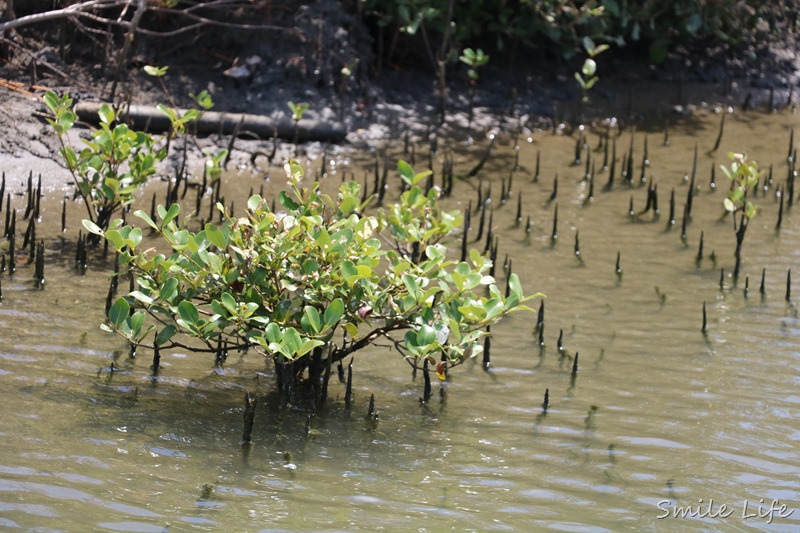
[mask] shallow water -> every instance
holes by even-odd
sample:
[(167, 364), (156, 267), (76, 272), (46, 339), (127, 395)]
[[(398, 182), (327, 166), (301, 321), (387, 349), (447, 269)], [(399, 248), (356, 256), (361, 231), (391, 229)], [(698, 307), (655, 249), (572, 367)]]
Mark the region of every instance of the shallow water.
[[(210, 355), (163, 353), (159, 379), (151, 380), (149, 352), (129, 360), (125, 344), (100, 331), (110, 263), (95, 256), (85, 277), (70, 270), (82, 207), (71, 203), (67, 233), (49, 241), (45, 291), (32, 289), (32, 268), (22, 265), (14, 277), (1, 276), (4, 299), (0, 309), (0, 401), (5, 407), (0, 429), (0, 528), (40, 531), (111, 530), (115, 531), (438, 530), (745, 530), (754, 527), (788, 531), (800, 528), (800, 425), (797, 296), (785, 301), (787, 270), (797, 263), (800, 220), (787, 206), (779, 233), (774, 189), (756, 199), (760, 210), (745, 239), (743, 272), (736, 287), (732, 279), (734, 239), (730, 218), (722, 218), (725, 178), (717, 171), (717, 193), (708, 187), (711, 165), (725, 163), (727, 151), (745, 151), (765, 168), (772, 162), (777, 185), (786, 181), (789, 129), (798, 125), (796, 114), (729, 114), (720, 149), (711, 157), (720, 115), (702, 113), (670, 124), (670, 146), (664, 146), (661, 126), (635, 133), (634, 183), (638, 180), (645, 132), (651, 164), (645, 175), (658, 183), (660, 218), (648, 213), (633, 221), (627, 214), (631, 195), (637, 212), (645, 206), (646, 186), (625, 186), (618, 173), (611, 192), (601, 192), (609, 174), (597, 172), (594, 200), (588, 203), (583, 164), (573, 167), (575, 137), (541, 132), (519, 136), (520, 171), (515, 172), (511, 200), (500, 206), (500, 181), (513, 167), (513, 141), (504, 134), (481, 176), (492, 183), (495, 231), (500, 237), (500, 257), (508, 254), (527, 291), (546, 292), (545, 346), (541, 349), (533, 332), (535, 314), (515, 314), (493, 330), (491, 372), (469, 363), (452, 370), (445, 401), (419, 406), (422, 385), (397, 355), (379, 347), (355, 357), (355, 403), (351, 413), (343, 407), (344, 386), (334, 384), (326, 411), (312, 420), (308, 436), (305, 411), (276, 408), (272, 368), (255, 354), (232, 354), (223, 370), (215, 369)], [(224, 177), (223, 194), (242, 206), (250, 187), (273, 189), (284, 181), (276, 167), (268, 181), (247, 171)], [(256, 417), (253, 447), (246, 461), (239, 446), (244, 391), (263, 394)], [(680, 222), (695, 143), (699, 146), (697, 189), (685, 245), (680, 238)], [(62, 189), (47, 191), (39, 236), (58, 235)], [(484, 142), (443, 142), (456, 152), (456, 173), (467, 173), (483, 149)], [(337, 155), (339, 171), (324, 180), (337, 181), (343, 169), (360, 180), (371, 167), (370, 154)], [(722, 503), (734, 514), (723, 517), (660, 518), (677, 506), (709, 507), (717, 514)], [(477, 177), (457, 183), (451, 206), (463, 209), (476, 195)], [(364, 421), (370, 394), (375, 394), (381, 422), (373, 432)], [(531, 235), (515, 222), (517, 194), (534, 223)], [(667, 231), (669, 191), (675, 187), (677, 224)], [(26, 172), (8, 169), (10, 189), (20, 192)], [(618, 137), (618, 159), (629, 148), (631, 129)], [(772, 499), (788, 507), (767, 524)], [(559, 210), (557, 243), (550, 242), (555, 203)], [(570, 374), (574, 352), (579, 352), (580, 372), (573, 384)], [(541, 182), (532, 182), (537, 150), (541, 152)], [(704, 260), (695, 261), (701, 230), (704, 234)], [(701, 334), (703, 301), (708, 313), (708, 335)], [(427, 159), (427, 145), (418, 145), (418, 167)], [(762, 268), (766, 269), (766, 296), (758, 294)], [(551, 405), (545, 416), (540, 405), (547, 387)], [(555, 173), (559, 176), (557, 199), (549, 204)], [(402, 156), (402, 142), (387, 147), (392, 157)], [(615, 275), (616, 252), (621, 253), (622, 278)], [(564, 331), (564, 355), (556, 347), (559, 329)], [(576, 230), (580, 236), (580, 259), (573, 254)], [(146, 191), (139, 206), (149, 210), (151, 191)], [(599, 137), (592, 131), (587, 140), (593, 149)]]

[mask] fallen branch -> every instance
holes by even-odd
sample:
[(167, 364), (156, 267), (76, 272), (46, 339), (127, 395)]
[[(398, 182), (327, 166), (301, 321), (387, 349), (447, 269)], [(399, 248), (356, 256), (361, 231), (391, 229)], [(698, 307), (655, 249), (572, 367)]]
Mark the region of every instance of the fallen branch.
[[(263, 139), (271, 138), (274, 134), (283, 139), (294, 140), (296, 130), (299, 141), (321, 141), (340, 142), (345, 139), (346, 131), (343, 125), (338, 123), (328, 123), (306, 119), (299, 121), (296, 127), (293, 121), (278, 121), (262, 115), (214, 112), (203, 112), (202, 116), (192, 124), (198, 134), (233, 134), (240, 122), (239, 130), (252, 132)], [(171, 126), (170, 119), (154, 106), (131, 105), (123, 110), (121, 114), (126, 123), (135, 128), (155, 132), (167, 131)], [(81, 102), (74, 107), (80, 120), (94, 124), (98, 124), (98, 112), (102, 102)], [(186, 111), (178, 110), (179, 115)]]

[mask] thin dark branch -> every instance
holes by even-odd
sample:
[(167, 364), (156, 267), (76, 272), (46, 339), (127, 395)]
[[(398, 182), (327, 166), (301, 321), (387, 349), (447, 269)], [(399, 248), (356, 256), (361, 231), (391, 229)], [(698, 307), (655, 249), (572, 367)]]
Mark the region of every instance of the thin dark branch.
[[(226, 27), (243, 30), (257, 30), (278, 31), (288, 33), (305, 43), (305, 37), (298, 29), (272, 25), (262, 25), (220, 21), (198, 15), (193, 12), (193, 8), (208, 7), (208, 5), (199, 5), (184, 9), (145, 7), (145, 11), (176, 14), (197, 22), (175, 30), (164, 32), (152, 30), (139, 26), (135, 15), (133, 20), (129, 22), (120, 18), (114, 19), (95, 14), (90, 10), (107, 9), (128, 5), (128, 1), (118, 0), (89, 0), (89, 1), (62, 8), (26, 16), (9, 21), (0, 23), (0, 35), (9, 30), (52, 20), (67, 18), (73, 19), (84, 18), (91, 20), (103, 25), (115, 25), (131, 30), (136, 33), (158, 37), (171, 37), (207, 26), (215, 26)], [(215, 3), (219, 6), (224, 6), (226, 2)]]
[(400, 321), (394, 324), (390, 324), (383, 327), (376, 328), (363, 337), (352, 343), (348, 346), (334, 352), (333, 360), (336, 361), (340, 360), (346, 357), (350, 354), (367, 346), (376, 338), (380, 336), (386, 336), (388, 332), (400, 329), (405, 329), (409, 327), (408, 323)]

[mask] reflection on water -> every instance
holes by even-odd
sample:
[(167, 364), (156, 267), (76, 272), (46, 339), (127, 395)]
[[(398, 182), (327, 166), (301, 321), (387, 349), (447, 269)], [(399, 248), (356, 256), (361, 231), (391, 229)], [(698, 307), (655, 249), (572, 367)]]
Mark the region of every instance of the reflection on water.
[[(730, 114), (719, 151), (710, 155), (720, 118), (701, 114), (670, 125), (670, 146), (663, 146), (661, 127), (634, 133), (634, 186), (625, 185), (618, 173), (633, 132), (625, 130), (617, 140), (617, 177), (612, 191), (601, 191), (609, 175), (598, 171), (591, 201), (584, 162), (573, 166), (576, 138), (537, 132), (521, 145), (510, 199), (502, 206), (498, 194), (514, 163), (514, 144), (504, 135), (481, 174), (483, 187), (493, 184), (494, 231), (528, 290), (546, 292), (545, 345), (540, 347), (533, 331), (535, 315), (516, 314), (494, 329), (491, 373), (469, 363), (452, 371), (444, 399), (420, 408), (421, 381), (413, 382), (406, 364), (380, 346), (356, 359), (354, 412), (343, 409), (343, 387), (335, 384), (326, 411), (309, 420), (303, 410), (275, 408), (271, 367), (254, 354), (231, 354), (224, 370), (214, 369), (212, 358), (181, 353), (163, 354), (160, 378), (151, 380), (147, 352), (128, 360), (126, 346), (99, 331), (110, 263), (97, 258), (84, 278), (66, 269), (80, 214), (76, 204), (66, 238), (48, 242), (47, 290), (34, 292), (27, 267), (1, 279), (5, 298), (0, 307), (0, 400), (5, 408), (0, 429), (0, 526), (4, 529), (129, 531), (354, 529), (499, 530), (739, 529), (766, 526), (767, 516), (743, 518), (744, 501), (751, 510), (778, 500), (794, 513), (774, 519), (770, 527), (782, 531), (800, 528), (800, 463), (796, 451), (800, 410), (796, 303), (784, 300), (787, 272), (796, 262), (800, 224), (787, 207), (780, 232), (775, 230), (778, 205), (773, 189), (755, 199), (760, 211), (746, 237), (742, 279), (732, 281), (734, 234), (721, 206), (726, 185), (718, 172), (715, 192), (710, 186), (711, 166), (726, 163), (725, 152), (745, 150), (766, 169), (771, 163), (777, 185), (786, 181), (789, 130), (798, 122), (793, 114), (760, 115)], [(257, 414), (253, 448), (246, 462), (239, 448), (244, 391), (266, 394)], [(648, 140), (647, 182), (658, 185), (660, 215), (627, 216), (631, 197), (636, 211), (644, 209), (648, 187), (637, 184), (645, 136)], [(738, 510), (731, 516), (657, 517), (677, 506), (697, 506), (700, 499)], [(687, 195), (695, 142), (699, 147), (697, 189), (685, 244), (680, 237), (680, 214)], [(264, 183), (259, 176), (227, 176), (226, 195), (241, 206), (248, 190)], [(452, 141), (457, 170), (466, 174), (484, 148)], [(57, 235), (61, 198), (47, 198), (39, 235)], [(451, 205), (461, 209), (477, 198), (478, 177), (458, 182)], [(344, 168), (358, 176), (371, 167), (371, 155), (349, 154)], [(364, 421), (370, 394), (375, 394), (381, 417), (376, 431)], [(667, 227), (669, 195), (675, 189), (677, 225)], [(522, 218), (532, 217), (531, 234), (516, 219), (517, 194), (522, 196)], [(552, 219), (557, 204), (559, 240), (551, 243)], [(701, 333), (703, 301), (707, 307), (708, 331)], [(576, 351), (581, 355), (576, 379), (570, 376)], [(757, 291), (762, 270), (766, 269), (765, 296)], [(532, 182), (538, 152), (542, 181)], [(704, 238), (704, 258), (696, 260), (701, 230)], [(392, 156), (401, 157), (402, 143), (388, 147)], [(580, 258), (575, 257), (573, 241), (580, 232)], [(550, 389), (547, 413), (541, 408), (545, 389)], [(590, 154), (599, 169), (603, 150)], [(560, 179), (556, 197), (551, 202), (555, 174)], [(593, 150), (599, 137), (591, 132), (587, 140)], [(618, 251), (622, 275), (614, 272)]]

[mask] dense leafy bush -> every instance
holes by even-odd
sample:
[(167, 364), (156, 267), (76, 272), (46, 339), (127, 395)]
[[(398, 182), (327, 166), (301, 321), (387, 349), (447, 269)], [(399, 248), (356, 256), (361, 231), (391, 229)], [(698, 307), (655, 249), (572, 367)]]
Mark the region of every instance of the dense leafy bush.
[(767, 19), (771, 27), (778, 18), (791, 15), (791, 2), (768, 3), (755, 0), (718, 0), (714, 1), (680, 0), (666, 2), (659, 0), (524, 0), (517, 2), (485, 0), (453, 0), (452, 22), (446, 18), (451, 0), (363, 0), (364, 11), (381, 25), (409, 35), (416, 35), (423, 25), (433, 32), (441, 33), (452, 23), (454, 41), (469, 44), (478, 40), (487, 41), (501, 50), (514, 41), (533, 46), (550, 42), (568, 57), (580, 51), (583, 36), (598, 42), (623, 46), (637, 43), (648, 50), (652, 61), (659, 62), (664, 59), (668, 50), (683, 40), (712, 38), (727, 42), (738, 42), (746, 38), (762, 18)]
[(190, 216), (179, 221), (180, 206), (159, 207), (157, 222), (142, 211), (133, 213), (159, 235), (171, 251), (165, 255), (142, 243), (142, 230), (115, 220), (106, 231), (85, 220), (87, 229), (106, 238), (138, 280), (138, 289), (117, 300), (110, 308), (105, 329), (118, 333), (134, 344), (210, 352), (251, 347), (296, 372), (309, 367), (311, 381), (319, 384), (323, 368), (382, 339), (417, 367), (426, 360), (443, 361), (442, 368), (459, 364), (482, 351), (481, 339), (489, 326), (513, 311), (524, 309), (525, 296), (516, 273), (509, 276), (507, 293), (503, 295), (488, 272), (492, 262), (473, 249), (466, 262), (451, 261), (442, 241), (463, 223), (460, 213), (441, 210), (435, 187), (426, 192), (420, 186), (431, 172), (416, 173), (402, 160), (397, 167), (407, 187), (397, 204), (369, 215), (361, 201), (360, 186), (354, 182), (343, 183), (334, 199), (320, 191), (318, 184), (301, 188), (302, 168), (294, 161), (286, 165), (290, 188), (278, 196), (282, 210), (274, 213), (264, 199), (256, 195), (249, 199), (245, 216), (233, 218), (218, 204), (226, 220), (222, 225), (206, 224), (200, 231), (192, 232)]

